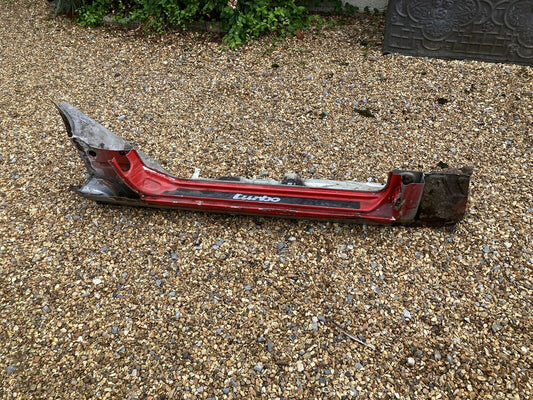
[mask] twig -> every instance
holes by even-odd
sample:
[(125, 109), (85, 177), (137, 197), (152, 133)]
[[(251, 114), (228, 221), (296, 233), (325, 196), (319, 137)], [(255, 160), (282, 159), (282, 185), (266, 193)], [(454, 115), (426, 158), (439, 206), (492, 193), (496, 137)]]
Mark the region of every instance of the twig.
[(360, 344), (373, 350), (376, 350), (376, 348), (372, 345), (366, 343), (362, 341), (345, 330), (339, 325), (336, 323), (332, 321), (329, 322), (333, 325), (342, 333), (347, 337), (350, 339), (351, 339)]

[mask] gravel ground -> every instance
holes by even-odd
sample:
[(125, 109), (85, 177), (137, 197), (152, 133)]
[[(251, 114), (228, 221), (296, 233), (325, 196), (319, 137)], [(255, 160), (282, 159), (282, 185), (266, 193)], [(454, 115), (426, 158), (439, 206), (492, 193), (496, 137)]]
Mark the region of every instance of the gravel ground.
[[(4, 399), (194, 399), (281, 398), (527, 399), (532, 397), (533, 206), (532, 173), (533, 68), (520, 66), (381, 55), (383, 19), (363, 16), (331, 29), (314, 29), (274, 46), (270, 37), (230, 53), (222, 49), (219, 37), (185, 32), (147, 39), (134, 32), (81, 28), (68, 21), (51, 19), (46, 1), (0, 1), (0, 397)], [(203, 176), (267, 174), (278, 179), (287, 171), (298, 171), (305, 177), (384, 181), (390, 168), (432, 169), (440, 160), (452, 166), (474, 165), (468, 214), (454, 229), (398, 228), (218, 215), (100, 205), (80, 197), (68, 189), (83, 182), (83, 167), (50, 100), (70, 102), (149, 154), (176, 175), (189, 176), (200, 166)]]

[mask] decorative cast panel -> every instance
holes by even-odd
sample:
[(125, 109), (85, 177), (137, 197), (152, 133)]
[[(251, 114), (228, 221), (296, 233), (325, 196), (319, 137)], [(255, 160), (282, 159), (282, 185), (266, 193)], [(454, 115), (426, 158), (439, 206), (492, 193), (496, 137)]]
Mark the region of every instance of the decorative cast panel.
[(497, 62), (509, 62), (533, 65), (533, 0), (393, 0), (389, 0), (386, 21), (384, 52), (397, 52), (405, 55), (463, 59), (474, 59)]

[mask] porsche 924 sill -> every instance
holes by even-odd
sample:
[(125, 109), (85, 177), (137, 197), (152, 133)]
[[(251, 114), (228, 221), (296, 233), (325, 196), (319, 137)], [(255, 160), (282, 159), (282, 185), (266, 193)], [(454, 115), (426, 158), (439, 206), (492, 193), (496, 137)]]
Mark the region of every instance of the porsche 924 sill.
[(314, 179), (303, 179), (295, 174), (288, 174), (280, 181), (230, 177), (214, 179), (200, 178), (197, 173), (191, 178), (180, 178), (170, 175), (155, 161), (68, 103), (58, 103), (57, 107), (65, 124), (68, 135), (85, 163), (88, 175), (85, 184), (77, 189), (79, 194), (94, 201), (140, 206), (145, 206), (296, 218), (343, 220), (363, 223), (417, 225), (421, 224), (440, 225), (454, 224), (463, 217), (466, 208), (469, 182), (472, 171), (470, 167), (429, 172), (394, 170), (389, 173), (386, 184), (364, 183)]

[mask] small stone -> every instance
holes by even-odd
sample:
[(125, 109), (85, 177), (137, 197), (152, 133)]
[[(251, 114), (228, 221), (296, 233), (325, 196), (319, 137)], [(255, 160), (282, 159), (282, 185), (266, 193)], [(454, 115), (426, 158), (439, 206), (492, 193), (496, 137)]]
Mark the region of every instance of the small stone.
[(357, 362), (354, 366), (354, 367), (356, 370), (360, 370), (363, 369), (363, 365), (359, 362)]
[(297, 371), (299, 372), (303, 372), (304, 370), (304, 365), (302, 361), (297, 361), (296, 367), (297, 365)]
[(219, 239), (216, 244), (211, 247), (216, 250), (217, 249), (219, 249), (222, 244), (226, 242), (225, 241), (224, 239)]
[(6, 374), (11, 375), (9, 374), (14, 374), (16, 370), (16, 368), (12, 365), (10, 365), (6, 367)]
[(98, 278), (94, 278), (92, 281), (94, 285), (98, 285), (102, 283), (102, 280)]
[(502, 325), (497, 324), (493, 324), (491, 327), (491, 328), (494, 334), (495, 333), (496, 333), (503, 329)]
[(255, 372), (261, 372), (264, 368), (263, 364), (259, 362), (259, 363), (254, 366), (253, 368)]
[(409, 357), (407, 360), (408, 365), (412, 367), (415, 365), (415, 359), (413, 357)]
[(440, 352), (437, 350), (435, 350), (434, 353), (434, 357), (436, 361), (440, 361), (442, 357)]
[(229, 394), (230, 390), (230, 388), (223, 388), (222, 391), (224, 394)]

